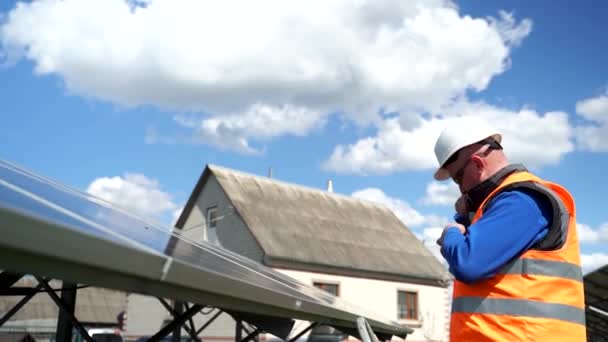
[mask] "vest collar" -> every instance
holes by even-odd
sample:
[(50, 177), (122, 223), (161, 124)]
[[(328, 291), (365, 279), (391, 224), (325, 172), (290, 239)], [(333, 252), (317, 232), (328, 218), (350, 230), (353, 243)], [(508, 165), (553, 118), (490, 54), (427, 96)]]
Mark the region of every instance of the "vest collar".
[(468, 208), (470, 212), (476, 212), (487, 196), (499, 186), (504, 180), (507, 177), (513, 173), (527, 171), (527, 169), (521, 164), (513, 164), (506, 166), (497, 172), (492, 176), (474, 187), (467, 192), (466, 192)]

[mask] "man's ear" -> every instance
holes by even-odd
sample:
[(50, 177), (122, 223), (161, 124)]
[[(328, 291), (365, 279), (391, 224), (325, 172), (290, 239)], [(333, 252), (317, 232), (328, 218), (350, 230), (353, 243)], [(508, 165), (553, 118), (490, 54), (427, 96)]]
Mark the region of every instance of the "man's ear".
[(477, 155), (472, 155), (474, 156), (471, 156), (472, 161), (475, 165), (478, 171), (480, 171), (484, 169), (485, 167), (485, 160), (481, 157)]

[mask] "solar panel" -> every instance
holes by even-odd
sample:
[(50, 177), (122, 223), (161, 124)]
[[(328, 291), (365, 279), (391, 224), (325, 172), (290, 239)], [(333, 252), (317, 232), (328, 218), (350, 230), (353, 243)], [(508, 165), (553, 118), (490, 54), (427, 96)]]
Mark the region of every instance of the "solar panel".
[(0, 231), (3, 237), (0, 241), (0, 268), (14, 271), (48, 276), (93, 285), (102, 286), (214, 306), (225, 309), (267, 316), (297, 318), (356, 330), (358, 316), (365, 318), (376, 333), (404, 336), (412, 330), (379, 315), (355, 306), (314, 287), (307, 285), (225, 249), (203, 242), (189, 240), (178, 232), (158, 224), (150, 222), (88, 194), (75, 190), (4, 161), (0, 161)]
[(588, 341), (608, 341), (608, 264), (593, 271), (584, 276), (587, 334)]

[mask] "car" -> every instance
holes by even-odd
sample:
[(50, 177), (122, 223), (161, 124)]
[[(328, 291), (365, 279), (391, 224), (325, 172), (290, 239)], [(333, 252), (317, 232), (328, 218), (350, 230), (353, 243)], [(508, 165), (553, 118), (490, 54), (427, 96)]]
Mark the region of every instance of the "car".
[[(101, 342), (124, 342), (123, 338), (120, 332), (120, 330), (112, 328), (87, 328), (88, 335), (92, 337), (94, 341)], [(85, 341), (81, 335), (76, 331), (73, 335), (72, 342), (83, 342)]]
[[(159, 340), (162, 342), (171, 342), (172, 340), (172, 336), (170, 333), (169, 335), (164, 337)], [(148, 340), (151, 336), (142, 336), (135, 340), (135, 342), (144, 342)], [(189, 336), (181, 336), (180, 342), (189, 342), (194, 340)]]
[(333, 327), (326, 325), (318, 325), (311, 329), (311, 330), (306, 341), (309, 342), (340, 342), (348, 338), (348, 334), (343, 333), (343, 332)]

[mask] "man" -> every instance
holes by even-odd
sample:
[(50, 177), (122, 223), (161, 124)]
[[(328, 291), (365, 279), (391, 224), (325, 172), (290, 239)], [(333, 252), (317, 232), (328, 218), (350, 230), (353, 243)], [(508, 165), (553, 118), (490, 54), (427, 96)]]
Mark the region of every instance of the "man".
[(503, 151), (501, 134), (485, 126), (468, 123), (448, 126), (441, 134), (436, 142), (435, 153), (440, 166), (433, 176), (438, 180), (452, 179), (458, 186), (462, 195), (455, 204), (456, 209), (455, 222), (447, 225), (437, 242), (453, 276), (455, 277), (450, 328), (450, 341), (586, 341), (583, 283), (576, 226), (575, 207), (573, 199), (566, 189), (557, 184), (545, 181), (530, 173), (521, 164), (511, 165)]

